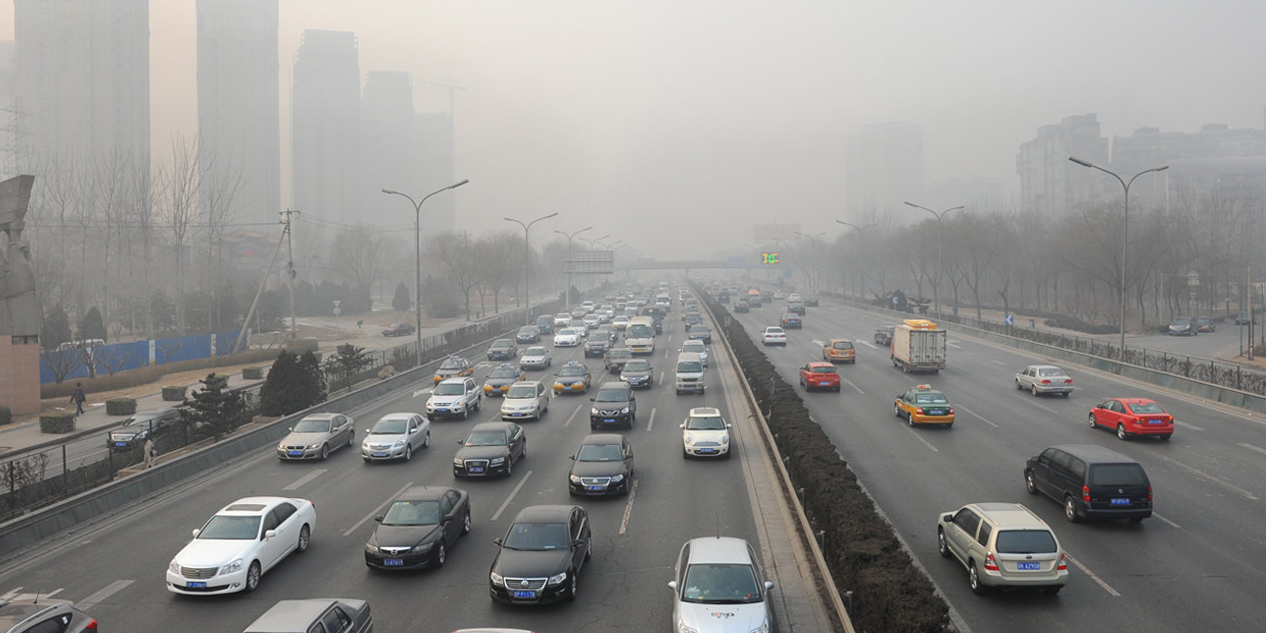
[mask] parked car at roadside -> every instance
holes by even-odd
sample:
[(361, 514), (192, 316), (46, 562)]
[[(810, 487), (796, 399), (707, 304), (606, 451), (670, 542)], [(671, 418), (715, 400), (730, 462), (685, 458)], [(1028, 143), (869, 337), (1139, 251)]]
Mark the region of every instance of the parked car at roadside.
[(382, 331), (382, 336), (387, 337), (394, 337), (410, 335), (415, 333), (416, 329), (414, 325), (407, 323), (393, 323), (383, 330)]
[(1198, 327), (1192, 318), (1184, 317), (1178, 317), (1173, 320), (1168, 327), (1168, 334), (1172, 336), (1194, 336), (1198, 334)]
[(1198, 332), (1205, 333), (1210, 333), (1215, 332), (1216, 326), (1210, 317), (1196, 317), (1195, 321)]
[(168, 434), (181, 419), (179, 410), (171, 408), (138, 412), (129, 417), (120, 427), (108, 433), (107, 446), (112, 450), (126, 450), (142, 447), (147, 440), (160, 438)]

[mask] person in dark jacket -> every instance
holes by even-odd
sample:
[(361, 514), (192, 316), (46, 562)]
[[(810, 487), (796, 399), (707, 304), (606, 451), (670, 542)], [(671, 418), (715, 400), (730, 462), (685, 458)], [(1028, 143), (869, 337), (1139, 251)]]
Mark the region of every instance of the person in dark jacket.
[(76, 404), (77, 409), (75, 416), (82, 415), (84, 412), (83, 405), (86, 400), (86, 395), (82, 387), (82, 383), (76, 383), (76, 387), (70, 399), (71, 402)]

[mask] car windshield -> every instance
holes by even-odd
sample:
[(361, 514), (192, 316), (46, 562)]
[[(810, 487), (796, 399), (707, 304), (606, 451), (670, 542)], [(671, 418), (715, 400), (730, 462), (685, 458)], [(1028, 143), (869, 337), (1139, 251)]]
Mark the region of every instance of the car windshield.
[(1191, 318), (1175, 318), (1172, 324), (1181, 326), (1184, 325), (1190, 325), (1191, 321)]
[(723, 418), (719, 416), (691, 416), (687, 421), (686, 430), (723, 430), (726, 428)]
[(610, 354), (610, 358), (631, 358), (632, 356), (631, 350), (624, 348), (617, 349), (611, 350)]
[(744, 564), (695, 564), (688, 567), (682, 589), (682, 601), (705, 604), (737, 604), (762, 602), (762, 594), (751, 566)]
[(621, 389), (622, 390), (601, 390), (597, 395), (595, 401), (598, 402), (624, 402), (628, 400), (625, 391)]
[(512, 347), (512, 343), (509, 341), (503, 341), (499, 340), (494, 342), (490, 347), (493, 349), (508, 348)]
[(1063, 370), (1056, 368), (1044, 368), (1039, 370), (1039, 375), (1047, 377), (1059, 376), (1063, 376), (1066, 374)]
[(1130, 403), (1127, 405), (1132, 412), (1138, 414), (1163, 414), (1167, 412), (1156, 403), (1152, 403)]
[(1046, 530), (1005, 530), (997, 533), (996, 540), (996, 548), (998, 553), (1017, 554), (1051, 553), (1058, 550), (1053, 534)]
[(518, 371), (512, 367), (496, 368), (489, 374), (489, 378), (494, 379), (499, 379), (514, 378), (519, 375)]
[(798, 320), (798, 316), (793, 313), (788, 313), (783, 316), (784, 320)]
[(494, 446), (507, 445), (505, 433), (498, 431), (473, 431), (466, 439), (465, 446)]
[(453, 384), (441, 383), (434, 389), (434, 394), (443, 396), (462, 395), (465, 393), (465, 388), (464, 384), (452, 383)]
[(123, 426), (140, 426), (149, 427), (152, 422), (157, 422), (160, 414), (137, 414), (137, 415), (125, 421)]
[(461, 369), (464, 367), (464, 363), (462, 361), (455, 359), (448, 359), (441, 364), (440, 369), (443, 370), (452, 370)]
[(517, 523), (512, 525), (503, 543), (504, 547), (517, 550), (543, 551), (552, 550), (569, 549), (570, 542), (566, 525), (561, 523)]
[(822, 366), (811, 366), (809, 369), (810, 372), (816, 374), (824, 374), (837, 373), (836, 367), (828, 365)]
[(628, 372), (646, 371), (650, 370), (649, 362), (642, 360), (630, 360), (625, 365), (623, 371)]
[(547, 353), (544, 347), (529, 347), (524, 354), (524, 356), (543, 356)]
[(949, 402), (942, 394), (936, 393), (921, 393), (915, 395), (915, 400), (913, 401), (917, 404), (944, 404)]
[(1101, 464), (1091, 466), (1089, 474), (1089, 484), (1095, 486), (1141, 486), (1147, 484), (1147, 479), (1141, 465), (1128, 464)]
[(703, 369), (701, 361), (683, 361), (678, 363), (676, 371), (679, 373), (701, 373)]
[(582, 445), (577, 454), (577, 461), (592, 462), (621, 461), (623, 456), (621, 448), (619, 444), (588, 444)]
[(633, 325), (628, 328), (628, 338), (648, 338), (653, 336), (653, 331), (651, 327), (643, 324), (636, 325)]
[(529, 385), (512, 386), (507, 393), (505, 397), (509, 399), (528, 398), (534, 398), (538, 392), (534, 385), (528, 384)]
[(408, 425), (407, 419), (401, 418), (383, 418), (376, 422), (374, 426), (369, 430), (370, 434), (382, 434), (397, 435), (405, 433)]
[(765, 331), (766, 334), (770, 334), (775, 335), (784, 334), (784, 331), (780, 328), (767, 328)]
[(200, 540), (253, 540), (257, 538), (262, 517), (258, 516), (245, 516), (215, 515), (202, 529), (196, 538)]
[(561, 377), (574, 377), (583, 376), (588, 373), (584, 367), (574, 366), (565, 366), (559, 370), (558, 375)]
[(389, 507), (380, 524), (390, 526), (433, 525), (440, 523), (440, 506), (438, 501), (396, 501)]
[(331, 426), (331, 421), (327, 419), (302, 419), (293, 428), (293, 433), (329, 433)]
[(575, 331), (571, 329), (562, 329), (556, 334), (563, 337), (567, 336), (575, 336)]
[(853, 349), (854, 345), (850, 342), (844, 341), (839, 342), (834, 342), (833, 348), (839, 350), (846, 350)]
[(537, 329), (533, 327), (529, 326), (525, 326), (519, 330), (519, 335), (527, 335), (529, 336), (537, 334)]

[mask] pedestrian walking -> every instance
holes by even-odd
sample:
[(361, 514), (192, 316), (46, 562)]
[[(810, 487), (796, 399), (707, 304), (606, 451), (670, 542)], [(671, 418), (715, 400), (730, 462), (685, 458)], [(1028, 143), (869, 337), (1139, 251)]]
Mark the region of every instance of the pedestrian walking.
[(147, 438), (144, 448), (146, 468), (148, 469), (153, 467), (156, 463), (157, 451), (152, 438)]
[(84, 413), (83, 405), (86, 400), (86, 395), (82, 387), (82, 383), (76, 383), (76, 387), (70, 399), (72, 403), (76, 404), (77, 409), (75, 415), (78, 416)]

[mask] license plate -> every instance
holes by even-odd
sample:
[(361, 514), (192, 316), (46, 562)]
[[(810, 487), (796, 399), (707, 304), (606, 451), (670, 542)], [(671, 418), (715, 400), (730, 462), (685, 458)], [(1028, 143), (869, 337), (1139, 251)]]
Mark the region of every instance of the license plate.
[(604, 486), (588, 486), (586, 490), (591, 491), (599, 492), (604, 490)]
[(128, 443), (124, 442), (116, 442), (113, 444), (117, 447), (126, 447)]
[(514, 590), (516, 591), (512, 591), (512, 597), (516, 598), (525, 599), (531, 599), (536, 597), (536, 592), (532, 591)]
[(469, 470), (472, 473), (480, 473), (484, 472), (484, 468), (482, 467), (470, 467)]
[(825, 381), (823, 381), (818, 384), (821, 386), (829, 386), (829, 382)]
[(703, 449), (699, 449), (699, 453), (704, 454), (710, 454), (715, 452), (715, 449), (707, 448)]
[(564, 390), (572, 390), (572, 385), (565, 385), (564, 388)]
[(383, 561), (385, 566), (403, 566), (403, 559), (397, 558), (388, 558)]
[(288, 456), (300, 456), (302, 455), (302, 451), (298, 450), (292, 450), (288, 451)]
[(1163, 421), (1159, 419), (1152, 419), (1148, 421), (1148, 423), (1154, 425), (1158, 425), (1163, 424)]
[(437, 408), (436, 411), (439, 412), (447, 412), (450, 410), (447, 408)]
[(187, 588), (206, 588), (207, 586), (206, 582), (194, 582), (190, 581), (192, 582), (187, 582)]
[(1041, 566), (1039, 562), (1018, 562), (1016, 567), (1020, 570), (1040, 570)]
[(1126, 498), (1112, 498), (1110, 502), (1112, 506), (1113, 505), (1130, 505), (1130, 499)]
[(384, 452), (372, 452), (372, 456), (375, 457), (386, 457), (388, 453)]
[(603, 419), (603, 422), (606, 423), (613, 423), (616, 421), (613, 419)]

